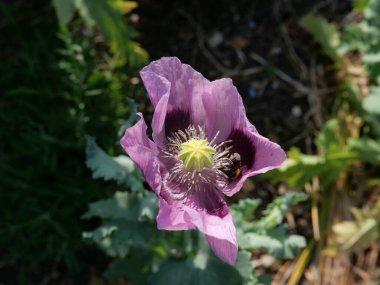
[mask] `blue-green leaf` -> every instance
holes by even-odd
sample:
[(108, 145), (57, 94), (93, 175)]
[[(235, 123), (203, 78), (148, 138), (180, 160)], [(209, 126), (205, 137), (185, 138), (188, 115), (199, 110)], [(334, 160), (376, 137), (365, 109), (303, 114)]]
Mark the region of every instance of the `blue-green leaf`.
[(149, 278), (149, 284), (154, 285), (195, 285), (193, 284), (202, 285), (218, 285), (222, 284), (237, 285), (241, 285), (243, 280), (238, 271), (234, 268), (212, 257), (208, 258), (203, 255), (200, 259), (197, 255), (195, 258), (189, 258), (182, 260), (167, 260), (162, 263), (158, 271)]
[(282, 228), (272, 230), (268, 231), (265, 235), (261, 234), (252, 233), (248, 233), (244, 235), (244, 243), (240, 246), (243, 246), (245, 250), (259, 249), (263, 249), (274, 256), (275, 258), (280, 259), (284, 258), (289, 259), (294, 258), (299, 251), (306, 246), (306, 241), (304, 237), (299, 235), (291, 235), (287, 236)]
[(271, 202), (263, 212), (263, 216), (257, 223), (255, 228), (259, 231), (265, 231), (273, 228), (280, 225), (289, 207), (294, 204), (308, 199), (308, 195), (301, 193), (291, 194), (276, 198), (273, 202)]
[(88, 212), (81, 217), (87, 219), (94, 217), (97, 217), (105, 219), (124, 219), (133, 221), (142, 220), (146, 218), (153, 219), (157, 210), (157, 199), (154, 194), (150, 192), (142, 193), (116, 192), (114, 196), (110, 198), (92, 203), (90, 204)]
[(93, 178), (102, 178), (105, 180), (114, 180), (120, 184), (126, 183), (132, 191), (136, 192), (140, 192), (144, 190), (143, 179), (140, 172), (136, 167), (132, 160), (128, 156), (122, 155), (116, 157), (112, 157), (107, 154), (98, 146), (93, 138), (89, 138), (87, 142), (86, 153), (86, 164), (93, 172)]
[(56, 11), (57, 16), (59, 21), (61, 25), (67, 25), (72, 18), (74, 14), (75, 6), (75, 0), (53, 0), (53, 5)]
[[(363, 108), (367, 111), (373, 114), (380, 115), (380, 87), (373, 87), (372, 89), (371, 87), (370, 95), (363, 100)], [(379, 57), (379, 63), (380, 61), (380, 55)]]
[(123, 258), (127, 255), (131, 246), (136, 246), (149, 245), (149, 238), (154, 236), (155, 230), (151, 223), (129, 221), (122, 219), (114, 219), (105, 223), (93, 231), (84, 232), (82, 237), (95, 243), (110, 256)]

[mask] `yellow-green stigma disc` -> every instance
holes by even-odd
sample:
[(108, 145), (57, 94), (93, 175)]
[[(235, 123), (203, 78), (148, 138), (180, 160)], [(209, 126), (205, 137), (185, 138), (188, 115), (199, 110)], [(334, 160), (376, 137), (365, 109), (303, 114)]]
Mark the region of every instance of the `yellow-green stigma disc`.
[(201, 139), (190, 139), (190, 140), (180, 145), (180, 151), (178, 156), (183, 162), (186, 169), (190, 171), (195, 171), (200, 172), (206, 167), (210, 167), (213, 162), (213, 155), (217, 152), (214, 148), (210, 146), (207, 140)]

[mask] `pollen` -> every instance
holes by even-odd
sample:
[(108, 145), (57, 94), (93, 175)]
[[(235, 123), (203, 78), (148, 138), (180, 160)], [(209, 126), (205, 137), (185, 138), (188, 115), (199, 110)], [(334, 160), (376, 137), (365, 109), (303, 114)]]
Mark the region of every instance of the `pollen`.
[(209, 167), (213, 165), (213, 156), (216, 152), (216, 149), (210, 146), (208, 141), (204, 139), (195, 139), (193, 138), (185, 142), (180, 145), (180, 150), (178, 156), (183, 162), (185, 169), (192, 171), (201, 172), (204, 168)]

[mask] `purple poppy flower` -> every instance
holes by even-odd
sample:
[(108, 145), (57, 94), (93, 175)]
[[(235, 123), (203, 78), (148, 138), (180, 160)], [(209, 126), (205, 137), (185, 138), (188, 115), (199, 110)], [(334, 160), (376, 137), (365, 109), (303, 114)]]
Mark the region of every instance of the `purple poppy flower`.
[(190, 66), (182, 63), (175, 57), (167, 57), (153, 62), (141, 70), (141, 76), (155, 110), (152, 122), (153, 140), (149, 139), (146, 133), (147, 127), (142, 115), (140, 120), (132, 127), (127, 129), (121, 143), (124, 149), (141, 170), (147, 182), (159, 198), (159, 212), (157, 218), (158, 228), (166, 230), (190, 230), (196, 228), (204, 233), (214, 253), (222, 260), (232, 265), (236, 263), (238, 247), (236, 237), (236, 231), (230, 211), (222, 195), (231, 196), (240, 190), (245, 180), (249, 177), (280, 166), (286, 158), (284, 151), (276, 144), (261, 136), (246, 117), (242, 100), (230, 79), (221, 79), (210, 82)]

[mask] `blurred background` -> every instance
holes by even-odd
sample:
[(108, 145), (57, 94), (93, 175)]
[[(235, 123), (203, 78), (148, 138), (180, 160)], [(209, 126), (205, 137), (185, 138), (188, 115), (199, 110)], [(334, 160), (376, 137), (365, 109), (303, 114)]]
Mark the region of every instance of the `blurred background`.
[[(193, 0), (189, 1), (59, 0), (1, 0), (0, 8), (0, 284), (143, 284), (206, 284), (283, 285), (304, 284), (380, 284), (380, 199), (380, 0), (275, 0), (269, 1), (249, 0), (229, 1)], [(250, 179), (239, 193), (228, 200), (238, 230), (239, 258), (235, 268), (221, 262), (211, 253), (203, 237), (196, 232), (163, 232), (156, 229), (157, 200), (132, 162), (122, 151), (118, 141), (125, 130), (136, 122), (136, 111), (143, 112), (147, 121), (151, 121), (153, 109), (137, 73), (144, 65), (163, 56), (176, 56), (211, 80), (223, 77), (232, 78), (244, 101), (248, 117), (261, 134), (280, 144), (288, 152), (288, 159), (281, 169)]]

